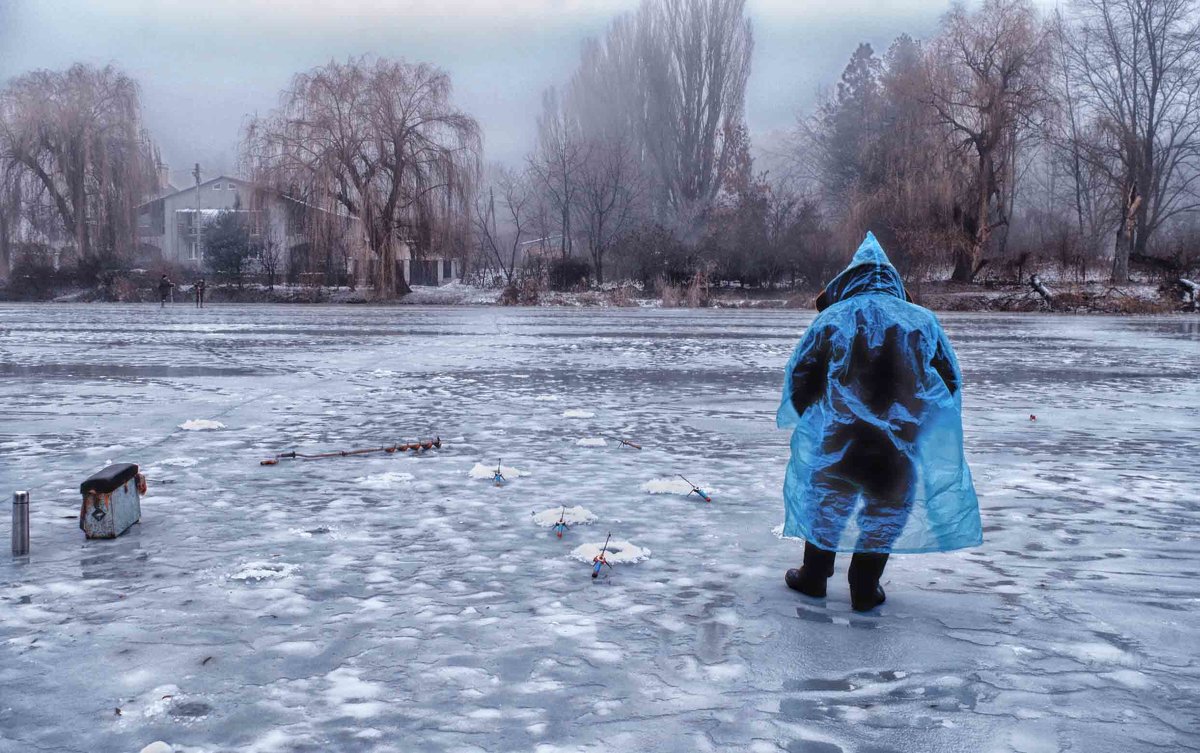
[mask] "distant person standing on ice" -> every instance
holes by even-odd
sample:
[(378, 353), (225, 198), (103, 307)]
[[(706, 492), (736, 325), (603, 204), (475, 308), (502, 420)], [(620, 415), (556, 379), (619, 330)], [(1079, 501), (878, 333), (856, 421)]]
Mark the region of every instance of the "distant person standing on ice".
[(203, 308), (206, 285), (204, 278), (201, 277), (196, 280), (193, 285), (195, 296), (196, 308)]
[(158, 285), (158, 289), (160, 296), (160, 307), (164, 307), (167, 301), (171, 291), (175, 284), (169, 280), (168, 276), (164, 273), (161, 277), (160, 281)]
[(854, 552), (848, 574), (853, 609), (866, 612), (886, 600), (879, 582), (890, 554), (946, 551), (981, 544), (982, 534), (977, 498), (964, 456), (961, 417), (961, 374), (953, 349), (933, 313), (910, 302), (897, 271), (872, 233), (868, 234), (846, 269), (832, 280), (817, 299), (818, 313), (789, 361), (777, 426), (794, 428), (785, 485), (785, 536), (806, 540), (802, 568), (787, 571), (786, 585), (810, 597), (823, 598), (837, 552)]

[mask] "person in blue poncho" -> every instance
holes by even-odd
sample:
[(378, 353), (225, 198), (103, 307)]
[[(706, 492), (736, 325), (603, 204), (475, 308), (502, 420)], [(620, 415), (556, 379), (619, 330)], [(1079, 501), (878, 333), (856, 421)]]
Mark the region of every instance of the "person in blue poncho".
[(803, 567), (786, 572), (786, 585), (810, 597), (825, 597), (827, 579), (832, 576), (836, 552), (854, 552), (848, 574), (853, 610), (868, 611), (886, 600), (879, 582), (890, 554), (945, 551), (981, 544), (982, 532), (977, 499), (964, 454), (961, 419), (961, 373), (953, 349), (933, 313), (912, 303), (897, 271), (874, 236), (869, 232), (846, 269), (831, 281), (817, 299), (818, 313), (789, 361), (777, 422), (780, 428), (794, 427), (784, 488), (785, 506), (784, 536), (805, 539)]

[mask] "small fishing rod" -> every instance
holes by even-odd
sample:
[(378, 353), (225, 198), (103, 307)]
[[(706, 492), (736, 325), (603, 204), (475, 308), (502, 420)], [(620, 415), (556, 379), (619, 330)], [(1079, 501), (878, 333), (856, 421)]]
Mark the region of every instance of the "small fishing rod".
[(635, 443), (634, 442), (616, 437), (612, 438), (619, 443), (617, 447), (626, 446), (639, 450), (642, 450), (642, 445)]
[(565, 520), (565, 505), (563, 505), (559, 521), (554, 525), (554, 529), (557, 535), (557, 538), (561, 539), (568, 526)]
[(611, 532), (609, 532), (604, 545), (601, 551), (593, 560), (591, 578), (594, 579), (598, 578), (603, 566), (608, 566), (611, 570), (612, 566), (607, 560), (605, 556), (608, 544), (611, 538)]
[(432, 440), (420, 441), (389, 446), (337, 451), (313, 454), (306, 454), (293, 451), (278, 454), (273, 457), (260, 461), (260, 465), (266, 466), (278, 464), (280, 460), (298, 459), (305, 460), (312, 460), (336, 457), (343, 457), (383, 452), (390, 454), (394, 453), (411, 451), (415, 453), (426, 450), (440, 448), (442, 444), (439, 437)]
[(689, 496), (694, 493), (701, 497), (706, 502), (711, 504), (712, 498), (700, 488), (691, 482), (680, 474), (676, 474), (682, 479), (692, 487), (692, 488), (688, 495)]

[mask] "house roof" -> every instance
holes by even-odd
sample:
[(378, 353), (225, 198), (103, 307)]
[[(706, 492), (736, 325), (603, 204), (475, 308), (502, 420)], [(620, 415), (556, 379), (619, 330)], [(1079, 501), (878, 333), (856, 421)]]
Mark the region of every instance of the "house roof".
[(546, 243), (556, 241), (561, 241), (563, 236), (559, 234), (549, 236), (530, 240), (523, 242), (519, 245), (524, 246), (540, 243)]
[(216, 182), (233, 182), (248, 188), (252, 188), (253, 184), (243, 179), (225, 175), (220, 175), (205, 181), (201, 182), (198, 186), (194, 185), (183, 189), (175, 189), (172, 185), (170, 188), (174, 189), (141, 204), (138, 205), (138, 208), (182, 194), (196, 191), (199, 188), (204, 188)]

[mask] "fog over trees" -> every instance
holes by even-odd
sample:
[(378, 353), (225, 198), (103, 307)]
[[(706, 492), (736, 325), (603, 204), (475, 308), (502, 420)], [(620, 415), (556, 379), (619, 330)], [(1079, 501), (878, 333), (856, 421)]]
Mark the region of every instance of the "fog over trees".
[[(293, 279), (292, 265), (344, 269), (344, 223), (355, 221), (372, 258), (366, 277), (382, 298), (409, 291), (398, 254), (460, 259), (467, 280), (509, 285), (597, 286), (631, 279), (651, 288), (721, 285), (813, 288), (829, 277), (866, 229), (881, 237), (906, 278), (920, 280), (1018, 280), (1035, 267), (1050, 265), (1065, 277), (1128, 282), (1132, 269), (1184, 274), (1200, 265), (1200, 8), (1195, 0), (1074, 0), (1052, 14), (1025, 0), (990, 0), (953, 6), (928, 38), (900, 35), (883, 51), (861, 43), (815, 109), (801, 113), (774, 170), (760, 169), (744, 108), (754, 55), (754, 31), (744, 0), (646, 0), (582, 44), (575, 70), (548, 71), (540, 112), (530, 114), (529, 153), (523, 161), (489, 165), (478, 121), (455, 104), (451, 79), (435, 62), (386, 57), (351, 58), (297, 73), (276, 104), (248, 117), (241, 137), (243, 177), (290, 199), (295, 221), (313, 238), (308, 257), (259, 241), (253, 272)], [(138, 253), (137, 208), (157, 191), (158, 152), (142, 125), (137, 83), (117, 69), (79, 64), (64, 71), (32, 71), (5, 82), (0, 90), (0, 271), (44, 265), (77, 269), (85, 277), (130, 265)]]

